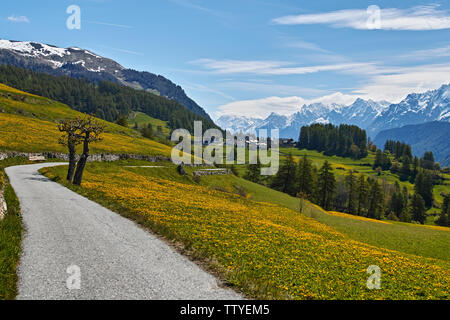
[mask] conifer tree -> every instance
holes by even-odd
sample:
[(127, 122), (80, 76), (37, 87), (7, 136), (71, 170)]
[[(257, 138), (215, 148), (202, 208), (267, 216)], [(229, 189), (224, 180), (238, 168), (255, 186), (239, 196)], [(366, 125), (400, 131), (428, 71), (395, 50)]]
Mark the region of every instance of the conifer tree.
[(377, 180), (373, 180), (370, 184), (370, 189), (368, 199), (368, 208), (367, 217), (375, 219), (381, 219), (384, 207), (383, 201), (384, 202), (382, 189)]
[(436, 223), (441, 226), (449, 226), (450, 228), (450, 194), (448, 194), (444, 196), (444, 199), (442, 209), (439, 217)]
[(365, 215), (366, 207), (367, 207), (368, 193), (368, 188), (367, 183), (363, 174), (361, 174), (359, 178), (358, 187), (357, 209), (357, 214), (358, 216)]
[(411, 203), (411, 214), (412, 220), (418, 222), (422, 224), (424, 224), (426, 218), (425, 214), (426, 210), (425, 206), (425, 202), (420, 194), (416, 193), (412, 196)]
[(415, 180), (415, 193), (419, 194), (425, 202), (425, 206), (430, 209), (433, 203), (433, 183), (431, 175), (428, 170), (421, 170), (418, 174)]
[(296, 190), (296, 172), (297, 166), (291, 154), (286, 157), (286, 161), (280, 166), (278, 173), (275, 176), (272, 182), (271, 187), (277, 190), (291, 195), (295, 197), (297, 193)]
[(116, 123), (117, 124), (124, 127), (128, 127), (128, 121), (125, 115), (120, 115), (117, 120)]
[(400, 170), (400, 180), (403, 181), (407, 181), (410, 176), (411, 172), (411, 167), (410, 169), (411, 164), (411, 160), (408, 156), (404, 156), (402, 159), (402, 166)]
[(357, 179), (353, 171), (354, 170), (350, 170), (345, 180), (348, 193), (347, 212), (353, 214), (357, 213)]
[(246, 179), (253, 182), (258, 183), (261, 181), (261, 164), (259, 160), (258, 159), (256, 164), (249, 164), (248, 167), (245, 177), (245, 179)]
[(415, 181), (416, 176), (417, 176), (420, 165), (420, 162), (417, 156), (415, 156), (412, 163), (413, 168), (411, 172), (410, 181), (412, 183), (416, 182)]
[(429, 151), (427, 152), (425, 152), (423, 157), (420, 160), (421, 167), (425, 169), (432, 170), (434, 169), (435, 161), (434, 157), (433, 152)]
[(392, 193), (391, 198), (388, 205), (389, 209), (396, 217), (400, 218), (401, 215), (404, 209), (404, 202), (403, 195), (401, 192), (398, 182), (396, 182), (394, 187), (394, 191)]
[(298, 193), (309, 198), (310, 198), (314, 191), (313, 170), (311, 161), (310, 161), (305, 154), (304, 157), (299, 160), (297, 179), (298, 181)]
[(331, 210), (333, 203), (335, 194), (336, 182), (332, 169), (328, 161), (325, 161), (319, 172), (318, 179), (317, 196), (319, 200), (319, 205), (323, 207), (326, 210)]

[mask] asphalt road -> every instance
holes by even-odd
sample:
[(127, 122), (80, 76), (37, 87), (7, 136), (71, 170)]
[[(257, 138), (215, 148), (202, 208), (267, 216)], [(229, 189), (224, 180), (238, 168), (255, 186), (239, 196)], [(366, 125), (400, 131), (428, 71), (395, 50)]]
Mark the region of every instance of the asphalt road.
[(40, 175), (37, 170), (43, 167), (59, 165), (63, 163), (53, 163), (11, 167), (5, 170), (19, 199), (26, 229), (22, 245), (23, 250), (19, 268), (19, 299), (151, 299), (155, 300), (178, 299), (241, 299), (241, 296), (233, 291), (219, 287), (216, 279), (153, 235), (140, 228), (136, 224), (97, 204)]

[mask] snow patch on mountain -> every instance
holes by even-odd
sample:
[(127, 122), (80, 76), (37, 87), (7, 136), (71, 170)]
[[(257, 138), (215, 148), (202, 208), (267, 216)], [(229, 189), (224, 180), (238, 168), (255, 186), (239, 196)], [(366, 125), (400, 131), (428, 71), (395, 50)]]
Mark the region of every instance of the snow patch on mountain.
[[(254, 133), (259, 129), (280, 129), (280, 137), (298, 139), (301, 126), (310, 125), (316, 123), (326, 124), (330, 123), (335, 124), (353, 124), (358, 125), (363, 128), (366, 128), (389, 107), (390, 103), (385, 101), (377, 102), (370, 100), (356, 99), (352, 104), (347, 105), (330, 102), (331, 103), (318, 102), (299, 106), (298, 111), (288, 116), (274, 113), (270, 114), (266, 119), (259, 121), (250, 125), (247, 124), (246, 117), (232, 116), (224, 116), (218, 119), (217, 124), (233, 132), (243, 132)], [(223, 125), (222, 118), (226, 118), (228, 122), (226, 126)]]
[(115, 61), (98, 55), (90, 51), (76, 47), (60, 48), (50, 45), (33, 42), (5, 40), (0, 39), (0, 64), (5, 65), (12, 65), (16, 67), (47, 73), (53, 75), (87, 79), (94, 82), (101, 81), (107, 81), (117, 83), (141, 90), (146, 90), (157, 93), (162, 96), (170, 99), (175, 100), (193, 112), (210, 120), (210, 118), (206, 111), (190, 98), (186, 94), (182, 88), (163, 76), (154, 74), (149, 72), (142, 72), (125, 68)]
[(383, 130), (401, 127), (408, 125), (418, 124), (435, 121), (450, 121), (450, 84), (446, 84), (435, 90), (431, 90), (421, 94), (414, 93), (410, 94), (403, 100), (399, 103), (390, 105), (387, 110), (384, 111), (381, 116), (376, 118), (368, 130), (371, 135), (374, 135)]
[(61, 57), (72, 54), (66, 49), (60, 48), (44, 44), (29, 42), (24, 42), (5, 40), (0, 40), (0, 49), (5, 49), (32, 55), (40, 55), (46, 57), (54, 55)]

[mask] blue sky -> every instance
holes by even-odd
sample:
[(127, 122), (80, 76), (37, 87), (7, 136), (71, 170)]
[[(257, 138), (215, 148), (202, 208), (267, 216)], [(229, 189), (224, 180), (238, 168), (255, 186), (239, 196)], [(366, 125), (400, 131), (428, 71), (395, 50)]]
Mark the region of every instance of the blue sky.
[[(273, 111), (285, 114), (293, 113), (301, 104), (315, 101), (349, 103), (357, 97), (397, 102), (411, 92), (422, 92), (450, 82), (450, 5), (448, 1), (359, 1), (229, 0), (225, 1), (207, 0), (185, 0), (117, 1), (109, 0), (33, 1), (16, 0), (2, 3), (0, 18), (0, 38), (14, 40), (35, 41), (64, 47), (77, 46), (116, 60), (124, 66), (163, 75), (182, 86), (186, 92), (214, 117), (224, 114), (234, 114), (263, 117)], [(74, 4), (81, 8), (81, 30), (66, 29), (67, 7)]]

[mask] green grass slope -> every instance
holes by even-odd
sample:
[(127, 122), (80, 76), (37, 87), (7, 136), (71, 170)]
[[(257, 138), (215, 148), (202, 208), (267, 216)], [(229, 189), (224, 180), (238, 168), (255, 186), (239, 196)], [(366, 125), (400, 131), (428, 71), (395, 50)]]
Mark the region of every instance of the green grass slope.
[[(229, 283), (253, 298), (302, 299), (447, 299), (449, 294), (450, 263), (447, 251), (450, 238), (450, 232), (406, 225), (395, 225), (390, 229), (374, 228), (374, 222), (364, 221), (355, 224), (353, 219), (341, 218), (340, 222), (329, 220), (322, 222), (317, 217), (318, 213), (305, 212), (301, 215), (298, 211), (298, 200), (259, 185), (254, 184), (233, 176), (207, 176), (196, 179), (178, 174), (174, 165), (170, 163), (160, 163), (161, 168), (143, 168), (144, 162), (127, 161), (112, 163), (90, 163), (86, 169), (85, 182), (82, 188), (66, 185), (75, 191), (134, 220), (155, 232), (175, 241), (196, 258), (200, 259)], [(382, 290), (371, 291), (366, 288), (367, 275), (366, 270), (370, 265), (377, 265), (383, 270)], [(65, 167), (43, 169), (46, 175), (64, 184)], [(398, 229), (409, 236), (406, 241), (425, 244), (412, 250), (399, 242)], [(364, 238), (365, 231), (370, 229), (386, 242), (376, 244), (370, 236)], [(358, 228), (361, 240), (355, 240), (356, 236), (348, 230)], [(339, 223), (348, 224), (339, 228)], [(196, 169), (188, 168), (188, 173)]]
[[(65, 148), (58, 144), (59, 132), (57, 128), (58, 120), (84, 115), (60, 103), (41, 97), (22, 92), (4, 85), (0, 84), (0, 150), (7, 150), (27, 152), (66, 152)], [(170, 147), (142, 137), (137, 131), (98, 119), (106, 128), (103, 141), (92, 145), (92, 153), (124, 153), (150, 155), (162, 155), (169, 156), (171, 151)]]

